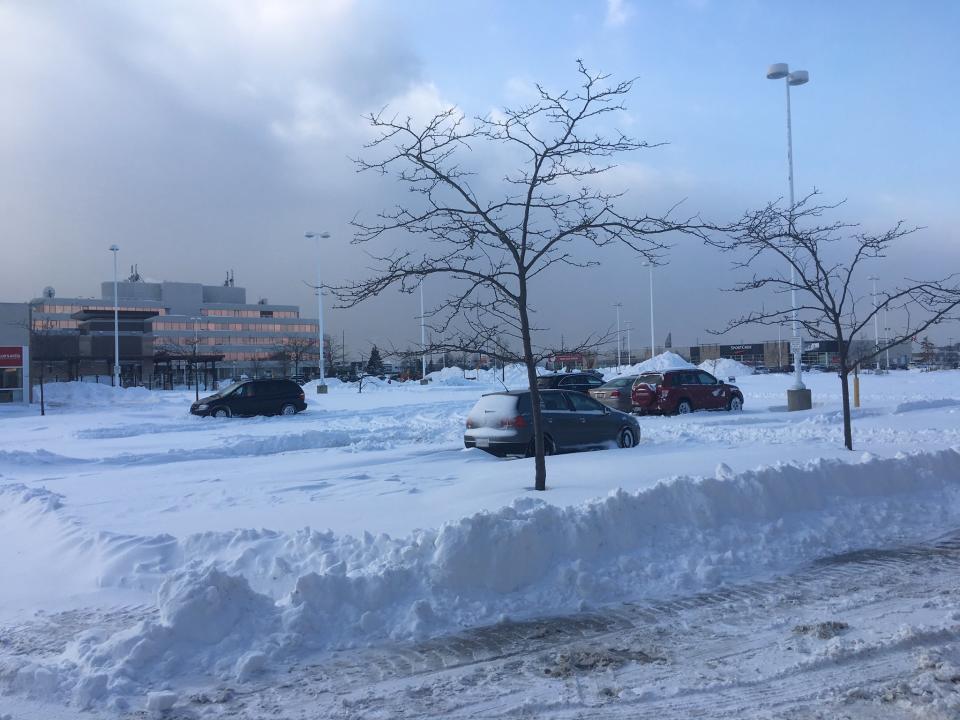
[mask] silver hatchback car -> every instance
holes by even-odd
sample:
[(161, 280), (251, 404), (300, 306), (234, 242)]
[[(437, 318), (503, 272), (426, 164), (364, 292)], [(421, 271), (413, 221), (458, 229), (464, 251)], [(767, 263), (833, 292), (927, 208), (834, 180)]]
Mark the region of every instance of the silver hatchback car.
[[(540, 395), (546, 453), (550, 454), (615, 446), (629, 448), (636, 446), (640, 439), (640, 426), (635, 417), (607, 407), (579, 392), (556, 390), (541, 390)], [(482, 396), (467, 416), (464, 447), (481, 449), (496, 456), (516, 455), (529, 456), (533, 454), (532, 409), (529, 390), (494, 393)]]

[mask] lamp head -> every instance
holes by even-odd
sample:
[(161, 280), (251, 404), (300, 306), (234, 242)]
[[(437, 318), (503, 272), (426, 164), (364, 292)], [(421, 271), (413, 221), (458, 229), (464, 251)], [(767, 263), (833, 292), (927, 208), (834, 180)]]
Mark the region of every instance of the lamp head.
[(788, 84), (792, 86), (802, 85), (809, 81), (809, 75), (807, 71), (803, 70), (799, 70), (789, 73), (788, 78)]
[(784, 63), (776, 63), (769, 66), (766, 75), (767, 79), (778, 80), (788, 76), (789, 72), (788, 64)]
[(119, 251), (119, 247), (115, 244), (114, 244), (110, 246), (109, 249), (112, 252), (117, 252)]
[(330, 238), (330, 233), (328, 232), (317, 233), (313, 232), (305, 232), (305, 238), (310, 239), (326, 239)]

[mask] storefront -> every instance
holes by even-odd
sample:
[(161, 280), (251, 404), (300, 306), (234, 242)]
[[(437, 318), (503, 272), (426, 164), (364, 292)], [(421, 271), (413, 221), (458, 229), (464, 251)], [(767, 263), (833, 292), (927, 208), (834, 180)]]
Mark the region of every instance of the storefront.
[(0, 404), (29, 402), (29, 349), (25, 346), (0, 346)]

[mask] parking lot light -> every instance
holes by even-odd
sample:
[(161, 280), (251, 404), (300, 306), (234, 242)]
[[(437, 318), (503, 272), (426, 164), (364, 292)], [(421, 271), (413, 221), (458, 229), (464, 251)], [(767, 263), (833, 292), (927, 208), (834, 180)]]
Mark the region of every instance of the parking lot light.
[[(810, 409), (812, 405), (810, 394), (802, 380), (802, 340), (800, 336), (796, 292), (796, 270), (791, 262), (791, 279), (792, 329), (791, 349), (794, 359), (794, 384), (788, 391), (788, 408), (792, 410)], [(793, 169), (791, 108), (790, 97), (790, 87), (805, 84), (809, 81), (809, 74), (806, 70), (790, 71), (787, 63), (776, 63), (768, 67), (766, 79), (785, 81), (787, 118), (787, 146), (789, 190), (789, 214), (788, 218), (790, 233), (793, 229), (793, 216), (795, 203)]]

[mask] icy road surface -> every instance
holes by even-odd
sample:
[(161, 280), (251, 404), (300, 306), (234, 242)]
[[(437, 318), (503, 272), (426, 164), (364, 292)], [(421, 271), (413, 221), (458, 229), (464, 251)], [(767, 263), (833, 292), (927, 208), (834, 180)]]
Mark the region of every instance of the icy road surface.
[(309, 411), (291, 418), (201, 419), (185, 414), (193, 393), (126, 390), (75, 384), (50, 387), (48, 416), (6, 407), (0, 414), (0, 717), (123, 717), (170, 708), (168, 717), (686, 717), (703, 714), (730, 717), (957, 717), (959, 614), (954, 534), (960, 520), (960, 372), (904, 372), (862, 377), (863, 407), (854, 412), (855, 454), (843, 451), (838, 379), (831, 375), (809, 375), (816, 406), (809, 412), (784, 412), (785, 375), (737, 377), (746, 397), (744, 412), (641, 419), (641, 446), (548, 458), (548, 493), (533, 492), (531, 460), (501, 460), (462, 447), (463, 420), (478, 395), (500, 387), (488, 374), (472, 382), (449, 370), (428, 386), (394, 384), (308, 396)]

